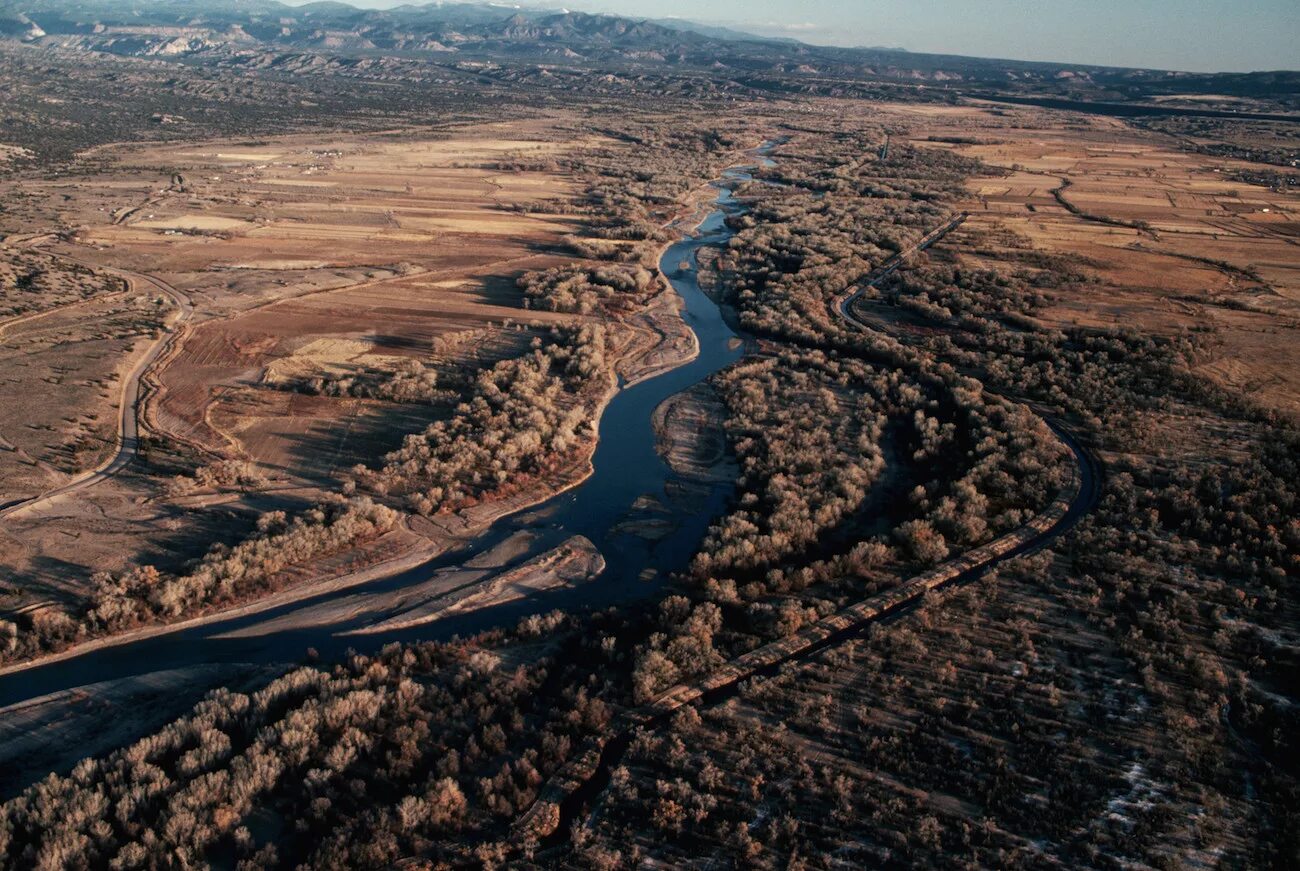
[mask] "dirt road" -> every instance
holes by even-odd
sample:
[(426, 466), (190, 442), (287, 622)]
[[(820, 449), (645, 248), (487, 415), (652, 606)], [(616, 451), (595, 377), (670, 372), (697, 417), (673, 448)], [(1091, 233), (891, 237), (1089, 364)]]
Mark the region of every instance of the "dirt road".
[(118, 407), (117, 445), (114, 454), (94, 468), (80, 473), (66, 483), (44, 493), (0, 509), (0, 520), (48, 505), (63, 497), (94, 485), (118, 473), (136, 458), (139, 444), (138, 414), (142, 379), (164, 350), (169, 337), (193, 315), (193, 306), (189, 298), (167, 283), (155, 277), (125, 270), (97, 266), (68, 256), (51, 254), (64, 260), (121, 277), (135, 289), (151, 287), (169, 298), (178, 307), (179, 315), (169, 331), (158, 337), (123, 380)]

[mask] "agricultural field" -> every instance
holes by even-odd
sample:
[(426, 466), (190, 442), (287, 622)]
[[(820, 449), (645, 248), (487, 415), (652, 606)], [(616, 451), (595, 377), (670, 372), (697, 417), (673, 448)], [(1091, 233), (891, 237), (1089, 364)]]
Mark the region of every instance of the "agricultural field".
[[(148, 412), (157, 429), (212, 453), (248, 459), (276, 475), (318, 480), (383, 451), (367, 441), (367, 431), (397, 430), (373, 404), (308, 398), (276, 388), (288, 380), (369, 369), (389, 369), (428, 350), (440, 336), (467, 330), (483, 331), (484, 348), (465, 351), (493, 355), (488, 327), (518, 314), (518, 294), (508, 276), (558, 263), (562, 236), (575, 230), (575, 217), (546, 211), (548, 201), (562, 205), (575, 190), (573, 181), (545, 173), (497, 175), (480, 167), (515, 153), (546, 154), (560, 147), (545, 140), (491, 138), (492, 130), (477, 130), (471, 139), (432, 142), (281, 143), (284, 150), (173, 150), (141, 156), (142, 161), (177, 166), (179, 175), (201, 179), (182, 195), (157, 202), (112, 226), (84, 234), (81, 241), (165, 279), (203, 302), (212, 319), (201, 316), (157, 375), (160, 388)], [(353, 444), (339, 443), (339, 433), (352, 433)]]
[[(155, 334), (177, 319), (177, 303), (142, 281), (114, 277), (147, 275), (169, 287), (189, 309), (147, 374), (139, 413), (146, 466), (8, 519), (4, 532), (4, 560), (22, 594), (10, 606), (76, 592), (95, 573), (159, 560), (174, 566), (208, 545), (213, 531), (253, 512), (308, 503), (339, 488), (352, 466), (373, 461), (449, 411), (465, 374), (517, 353), (523, 339), (502, 324), (522, 314), (517, 275), (571, 262), (567, 239), (582, 229), (570, 203), (582, 182), (557, 168), (520, 172), (497, 168), (507, 161), (552, 162), (558, 154), (600, 143), (564, 134), (567, 118), (540, 123), (508, 124), (432, 134), (411, 131), (339, 140), (288, 138), (255, 146), (239, 143), (130, 148), (98, 155), (113, 168), (91, 178), (50, 182), (49, 200), (59, 204), (54, 217), (74, 230), (42, 241), (41, 253), (15, 251), (14, 258), (75, 266), (87, 286), (61, 307), (5, 321), (5, 347), (24, 359), (10, 371), (61, 388), (36, 391), (48, 400), (49, 425), (29, 405), (5, 455), (29, 477), (5, 476), (11, 499), (35, 495), (104, 457), (114, 443), (121, 377)], [(436, 373), (444, 383), (408, 401), (307, 389), (311, 381), (376, 378), (413, 364)], [(169, 478), (197, 469), (216, 469), (200, 483), (173, 486)], [(570, 314), (528, 312), (532, 324), (571, 322)], [(91, 279), (112, 285), (113, 294), (91, 295)], [(42, 293), (44, 306), (63, 301)]]
[(1216, 342), (1196, 369), (1214, 382), (1293, 416), (1300, 415), (1300, 377), (1291, 354), (1300, 324), (1300, 192), (1237, 180), (1254, 165), (1240, 160), (1185, 151), (1175, 140), (1142, 131), (1114, 119), (1066, 119), (1048, 112), (1016, 109), (1011, 119), (1003, 109), (972, 108), (917, 113), (894, 109), (899, 118), (919, 118), (910, 139), (977, 159), (1006, 173), (972, 182), (969, 196), (960, 206), (971, 214), (964, 229), (969, 241), (957, 245), (958, 262), (973, 267), (1042, 252), (1071, 257), (1071, 267), (1090, 277), (1088, 291), (1057, 300), (1036, 315), (1045, 325), (1135, 326), (1167, 334), (1182, 331), (1213, 332)]

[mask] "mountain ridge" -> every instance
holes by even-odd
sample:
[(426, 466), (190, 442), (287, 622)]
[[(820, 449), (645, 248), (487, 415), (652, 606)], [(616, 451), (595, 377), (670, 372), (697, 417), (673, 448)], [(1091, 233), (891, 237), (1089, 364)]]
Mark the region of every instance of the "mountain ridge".
[(33, 45), (121, 55), (199, 61), (249, 52), (309, 52), (394, 55), (431, 61), (451, 55), (483, 61), (582, 63), (603, 69), (733, 71), (740, 74), (769, 73), (793, 77), (900, 81), (944, 87), (988, 87), (1060, 97), (1105, 100), (1139, 100), (1199, 92), (1280, 99), (1284, 108), (1300, 107), (1300, 73), (1289, 71), (1213, 74), (918, 53), (897, 49), (816, 46), (789, 39), (774, 39), (676, 19), (662, 20), (541, 8), (514, 8), (464, 2), (405, 5), (383, 10), (362, 9), (332, 0), (291, 7), (276, 0), (212, 0), (199, 6), (179, 0), (6, 0), (0, 3), (0, 37)]

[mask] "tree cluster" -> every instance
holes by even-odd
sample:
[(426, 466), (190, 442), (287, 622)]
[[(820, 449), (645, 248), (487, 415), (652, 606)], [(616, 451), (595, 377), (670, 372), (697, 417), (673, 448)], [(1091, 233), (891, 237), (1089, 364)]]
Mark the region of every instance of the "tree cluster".
[(277, 589), (287, 569), (360, 545), (389, 531), (397, 521), (398, 513), (365, 497), (331, 499), (290, 519), (281, 510), (260, 516), (255, 533), (234, 546), (216, 545), (189, 571), (172, 576), (152, 566), (138, 567), (118, 576), (100, 572), (93, 579), (95, 590), (76, 615), (60, 609), (38, 610), (0, 626), (0, 635), (9, 636), (0, 657), (9, 660), (27, 659), (89, 639), (133, 628), (143, 623), (172, 620), (240, 602)]
[(575, 264), (570, 266), (553, 268), (542, 272), (531, 272), (521, 276), (518, 282), (525, 295), (525, 304), (528, 308), (587, 314), (601, 309), (615, 315), (642, 306), (657, 288), (653, 274), (645, 268), (614, 265), (591, 267)]
[(592, 411), (609, 384), (610, 374), (605, 355), (605, 332), (598, 324), (554, 329), (546, 338), (535, 337), (531, 353), (502, 361), (478, 375), (466, 400), (459, 405), (450, 420), (433, 423), (423, 432), (407, 436), (401, 448), (386, 455), (382, 466), (375, 469), (360, 466), (353, 470), (359, 484), (384, 497), (403, 497), (409, 508), (426, 515), (458, 508), (500, 492), (508, 483), (513, 489), (553, 469), (591, 439)]
[[(533, 800), (539, 787), (582, 739), (607, 725), (609, 711), (570, 675), (558, 685), (548, 677), (567, 672), (544, 656), (516, 666), (476, 644), (392, 645), (377, 657), (354, 656), (329, 671), (299, 667), (248, 695), (217, 689), (181, 719), (100, 760), (85, 759), (67, 776), (51, 775), (0, 808), (0, 865), (38, 869), (191, 867), (218, 864), (245, 870), (295, 866), (328, 869), (390, 866), (403, 856), (422, 853), (458, 864), (480, 863), (493, 855), (490, 841), (476, 849), (476, 830), (494, 832)], [(552, 633), (566, 622), (561, 616), (550, 623)]]
[(438, 390), (439, 378), (437, 369), (429, 364), (413, 358), (407, 358), (398, 363), (393, 370), (374, 370), (355, 373), (319, 375), (308, 378), (295, 385), (304, 392), (328, 396), (376, 399), (392, 402), (431, 402), (440, 397)]

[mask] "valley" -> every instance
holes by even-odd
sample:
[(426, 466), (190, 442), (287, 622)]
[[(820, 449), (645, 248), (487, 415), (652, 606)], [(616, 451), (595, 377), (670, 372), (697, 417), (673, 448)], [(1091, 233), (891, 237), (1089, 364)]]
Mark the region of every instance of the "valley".
[(1297, 851), (1296, 577), (1300, 570), (1300, 210), (1295, 73), (1198, 74), (805, 45), (675, 21), (459, 4), (361, 11), (339, 4), (32, 3), (0, 9), (0, 85), (8, 98), (0, 162), (0, 868), (1289, 867)]

